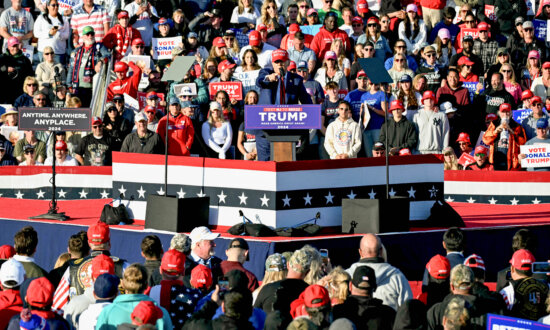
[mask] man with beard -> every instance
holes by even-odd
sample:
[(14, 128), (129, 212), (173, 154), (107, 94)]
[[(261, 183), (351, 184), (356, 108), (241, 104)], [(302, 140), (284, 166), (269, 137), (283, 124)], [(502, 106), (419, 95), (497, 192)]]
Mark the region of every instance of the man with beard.
[(71, 95), (79, 97), (84, 107), (89, 106), (92, 98), (92, 90), (93, 76), (101, 70), (102, 63), (104, 59), (110, 56), (109, 52), (104, 45), (95, 41), (95, 34), (94, 29), (90, 26), (83, 27), (82, 38), (83, 44), (74, 50), (71, 55), (69, 70), (67, 76), (67, 85), (69, 86)]
[(491, 86), (482, 93), (480, 93), (481, 89), (483, 88), (483, 84), (478, 83), (474, 99), (474, 105), (477, 105), (473, 108), (483, 111), (484, 110), (486, 111), (479, 114), (483, 116), (489, 113), (497, 113), (501, 104), (506, 103), (510, 105), (515, 104), (515, 100), (511, 94), (505, 90), (503, 82), (503, 76), (501, 72), (497, 72), (492, 75), (491, 80)]

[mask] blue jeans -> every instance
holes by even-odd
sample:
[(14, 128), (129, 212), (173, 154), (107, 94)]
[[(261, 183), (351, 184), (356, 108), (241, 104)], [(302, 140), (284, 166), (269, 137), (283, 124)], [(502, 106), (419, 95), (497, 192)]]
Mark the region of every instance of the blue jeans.
[(378, 141), (381, 129), (370, 129), (368, 130), (364, 130), (363, 133), (363, 147), (367, 157), (372, 157), (372, 150), (374, 143)]

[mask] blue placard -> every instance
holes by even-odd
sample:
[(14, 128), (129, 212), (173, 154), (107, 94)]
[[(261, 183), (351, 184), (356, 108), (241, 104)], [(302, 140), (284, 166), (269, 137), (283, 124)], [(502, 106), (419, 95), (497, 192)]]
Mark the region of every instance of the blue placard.
[(535, 36), (538, 40), (545, 42), (546, 41), (547, 27), (547, 21), (541, 20), (536, 20), (536, 19), (532, 21), (534, 26), (534, 30)]
[(524, 119), (527, 118), (532, 111), (531, 109), (520, 109), (512, 111), (512, 117), (517, 123), (521, 124)]
[(542, 329), (546, 330), (550, 329), (550, 325), (545, 324), (529, 320), (498, 315), (492, 314), (487, 314), (487, 330), (512, 329), (516, 330), (520, 330), (524, 329), (527, 330), (538, 329)]
[(300, 26), (302, 33), (312, 35), (314, 36), (319, 33), (322, 24), (318, 24), (314, 25), (308, 25)]
[[(473, 102), (473, 100), (476, 90), (478, 82), (463, 82), (462, 84), (469, 92), (470, 98), (470, 102)], [(481, 92), (485, 89), (483, 89), (479, 91)]]
[(321, 129), (321, 105), (250, 105), (245, 107), (245, 129), (260, 129), (264, 130), (285, 129)]
[(239, 44), (239, 47), (242, 48), (249, 45), (249, 35), (250, 31), (246, 33), (242, 33), (241, 29), (234, 28), (230, 29), (233, 30), (235, 32), (235, 36)]

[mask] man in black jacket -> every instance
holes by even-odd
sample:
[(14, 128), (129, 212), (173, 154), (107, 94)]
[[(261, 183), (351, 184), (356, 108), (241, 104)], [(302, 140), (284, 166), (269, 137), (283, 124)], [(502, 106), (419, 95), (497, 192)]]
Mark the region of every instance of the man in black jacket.
[(3, 89), (0, 95), (0, 103), (13, 104), (15, 100), (21, 93), (24, 81), (27, 76), (34, 76), (35, 74), (30, 61), (21, 50), (21, 44), (18, 38), (14, 37), (10, 37), (7, 43), (7, 51), (0, 56), (0, 84)]
[(135, 117), (136, 131), (126, 136), (123, 143), (120, 151), (123, 152), (141, 153), (148, 154), (164, 154), (164, 143), (158, 134), (147, 129), (147, 125), (148, 119), (144, 113), (140, 112)]
[(189, 24), (190, 29), (198, 34), (198, 39), (200, 44), (208, 49), (212, 47), (213, 40), (217, 37), (222, 37), (224, 30), (222, 24), (223, 19), (221, 9), (216, 8), (211, 11), (207, 11), (196, 16)]
[(395, 316), (395, 310), (389, 306), (383, 304), (382, 300), (372, 297), (377, 286), (375, 272), (370, 266), (360, 266), (355, 269), (352, 280), (349, 284), (351, 295), (345, 300), (343, 304), (337, 305), (333, 308), (333, 313), (334, 319), (342, 318), (346, 318), (352, 321), (358, 329), (364, 328), (367, 329), (392, 329)]
[(382, 125), (380, 134), (379, 141), (385, 144), (386, 138), (386, 133), (388, 136), (388, 148), (390, 148), (390, 152), (399, 151), (400, 149), (407, 148), (411, 150), (415, 149), (418, 141), (418, 134), (413, 123), (407, 120), (406, 116), (403, 116), (404, 108), (402, 101), (398, 100), (395, 100), (391, 102), (389, 111), (393, 114), (392, 119), (387, 120), (387, 122)]

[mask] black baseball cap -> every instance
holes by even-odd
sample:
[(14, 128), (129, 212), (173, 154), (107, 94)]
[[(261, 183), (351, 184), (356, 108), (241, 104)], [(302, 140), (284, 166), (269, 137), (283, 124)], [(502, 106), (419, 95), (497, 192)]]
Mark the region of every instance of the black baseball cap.
[(366, 290), (372, 287), (373, 291), (377, 288), (375, 273), (371, 267), (367, 266), (360, 266), (355, 269), (353, 274), (352, 281), (353, 285), (357, 288)]
[(236, 238), (232, 240), (231, 240), (229, 245), (228, 248), (228, 249), (233, 248), (240, 248), (245, 250), (249, 250), (249, 246), (247, 242), (242, 238)]

